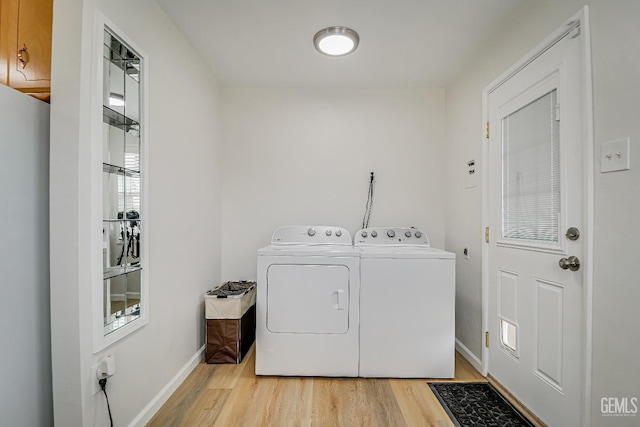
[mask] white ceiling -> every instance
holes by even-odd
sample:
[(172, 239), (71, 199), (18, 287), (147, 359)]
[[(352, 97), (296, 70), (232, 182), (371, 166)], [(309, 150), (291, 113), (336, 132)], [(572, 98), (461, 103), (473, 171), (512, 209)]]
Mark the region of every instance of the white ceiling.
[[(157, 0), (165, 11), (225, 87), (279, 88), (286, 87), (387, 88), (396, 87), (443, 87), (481, 52), (490, 47), (500, 33), (499, 29), (525, 0)], [(349, 26), (360, 34), (360, 45), (354, 54), (344, 57), (329, 57), (318, 53), (313, 47), (313, 35), (321, 29), (333, 25)]]

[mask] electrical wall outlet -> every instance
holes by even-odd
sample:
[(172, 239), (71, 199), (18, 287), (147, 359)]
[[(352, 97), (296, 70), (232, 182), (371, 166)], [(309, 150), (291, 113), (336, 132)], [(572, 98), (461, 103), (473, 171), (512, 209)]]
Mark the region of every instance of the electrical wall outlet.
[(98, 369), (96, 374), (98, 379), (107, 378), (111, 377), (115, 372), (116, 369), (115, 364), (115, 356), (110, 354), (103, 357), (98, 365)]
[(90, 379), (91, 385), (92, 395), (94, 395), (101, 392), (102, 390), (98, 382), (101, 378), (108, 378), (112, 376), (115, 372), (115, 356), (111, 355), (105, 355), (95, 364), (92, 367)]

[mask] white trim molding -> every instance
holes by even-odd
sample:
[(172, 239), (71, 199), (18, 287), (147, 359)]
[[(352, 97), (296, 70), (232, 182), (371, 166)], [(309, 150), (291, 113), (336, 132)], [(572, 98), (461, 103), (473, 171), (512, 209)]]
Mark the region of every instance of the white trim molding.
[[(455, 343), (456, 351), (468, 361), (478, 372), (482, 373), (483, 368), (482, 364), (482, 360), (479, 358), (464, 345), (460, 340), (456, 338)], [(483, 376), (487, 376), (484, 373)]]
[(130, 427), (145, 426), (153, 417), (175, 391), (202, 360), (205, 349), (205, 345), (203, 345), (176, 374), (142, 410), (128, 425)]

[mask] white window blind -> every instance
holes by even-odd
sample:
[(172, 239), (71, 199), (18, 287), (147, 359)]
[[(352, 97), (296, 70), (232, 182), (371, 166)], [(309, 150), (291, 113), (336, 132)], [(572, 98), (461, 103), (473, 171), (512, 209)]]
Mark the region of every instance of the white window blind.
[(502, 119), (503, 144), (502, 149), (502, 238), (509, 239), (557, 243), (559, 239), (560, 186), (559, 143), (559, 121), (556, 121), (557, 89), (550, 92)]
[(124, 212), (135, 211), (140, 213), (141, 196), (140, 187), (140, 177), (134, 175), (132, 176), (126, 176), (122, 179), (118, 180), (118, 191), (120, 196), (118, 199), (118, 208), (119, 212)]

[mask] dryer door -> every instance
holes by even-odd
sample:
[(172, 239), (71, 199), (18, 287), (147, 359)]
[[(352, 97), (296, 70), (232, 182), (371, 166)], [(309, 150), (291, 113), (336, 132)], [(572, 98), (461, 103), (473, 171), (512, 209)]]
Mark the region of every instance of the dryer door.
[(274, 264), (268, 267), (267, 276), (267, 329), (274, 333), (327, 334), (346, 334), (349, 329), (349, 312), (350, 284), (349, 269), (344, 265), (317, 264), (313, 265), (297, 264)]

